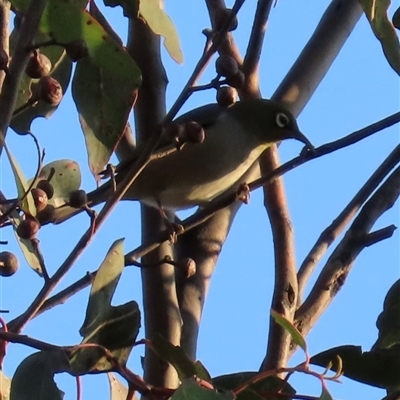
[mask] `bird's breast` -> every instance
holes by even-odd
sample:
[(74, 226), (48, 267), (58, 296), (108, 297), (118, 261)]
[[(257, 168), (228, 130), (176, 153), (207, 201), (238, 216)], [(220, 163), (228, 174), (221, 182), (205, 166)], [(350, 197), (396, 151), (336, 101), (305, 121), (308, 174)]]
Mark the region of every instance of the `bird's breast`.
[[(242, 177), (264, 150), (267, 145), (258, 143), (253, 135), (247, 135), (235, 121), (219, 121), (220, 125), (206, 130), (206, 140), (202, 144), (186, 145), (183, 149), (163, 158), (155, 160), (148, 165), (132, 186), (131, 191), (133, 197), (151, 205), (156, 205), (156, 198), (165, 208), (178, 209), (183, 209), (207, 202), (230, 188)], [(220, 136), (221, 128), (223, 132)]]

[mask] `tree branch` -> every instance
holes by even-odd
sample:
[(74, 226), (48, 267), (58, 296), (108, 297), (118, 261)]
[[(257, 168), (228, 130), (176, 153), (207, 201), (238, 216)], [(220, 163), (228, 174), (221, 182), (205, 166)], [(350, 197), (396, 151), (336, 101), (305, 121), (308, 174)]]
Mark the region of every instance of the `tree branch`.
[[(0, 47), (8, 56), (9, 52), (9, 30), (10, 8), (10, 4), (8, 0), (0, 0)], [(0, 70), (0, 93), (5, 77), (5, 72)]]
[[(181, 345), (187, 355), (192, 359), (196, 359), (197, 340), (202, 312), (211, 277), (218, 259), (219, 255), (230, 229), (231, 223), (240, 204), (231, 204), (230, 208), (214, 214), (205, 224), (197, 225), (195, 229), (183, 234), (175, 248), (175, 256), (178, 260), (188, 257), (192, 258), (196, 264), (196, 273), (188, 279), (180, 271), (176, 271), (177, 292), (183, 325), (182, 330)], [(217, 50), (222, 54), (228, 54), (241, 63), (241, 57), (230, 33), (219, 31), (218, 36), (213, 39), (213, 47), (208, 51)], [(215, 21), (218, 14), (226, 8), (223, 1), (206, 1), (213, 27), (215, 28)], [(232, 16), (237, 13), (244, 1), (235, 1)]]
[[(227, 32), (223, 36), (218, 48), (219, 53), (229, 55), (235, 59), (240, 66), (242, 64), (243, 60), (239, 50), (235, 44), (233, 36), (231, 32)], [(226, 9), (225, 0), (205, 0), (206, 5), (209, 13), (213, 29), (215, 31), (217, 17), (221, 12), (221, 11)]]
[(299, 290), (299, 305), (307, 283), (316, 266), (329, 247), (333, 242), (341, 233), (360, 208), (387, 175), (400, 161), (400, 144), (392, 152), (384, 161), (373, 174), (334, 221), (322, 233), (304, 260), (298, 272)]
[[(362, 13), (361, 8), (357, 0), (333, 0), (324, 14), (313, 35), (292, 67), (272, 97), (272, 99), (285, 104), (297, 117), (309, 100), (330, 67)], [(277, 180), (266, 185), (264, 190), (267, 208), (270, 219), (274, 241), (275, 261), (275, 283), (272, 304), (272, 308), (286, 316), (289, 320), (293, 320), (298, 293), (292, 228), (287, 208), (282, 180)], [(270, 317), (270, 328), (266, 355), (261, 366), (261, 370), (276, 369), (286, 365), (289, 355), (289, 334)], [(261, 170), (264, 175), (279, 167), (280, 162), (277, 153), (277, 146), (273, 146), (266, 151), (260, 160)]]
[[(130, 18), (129, 23), (128, 42), (127, 47), (128, 51), (136, 61), (143, 74), (143, 81), (139, 91), (138, 99), (134, 109), (135, 115), (135, 124), (139, 143), (147, 140), (152, 137), (157, 125), (162, 123), (165, 118), (166, 112), (165, 92), (168, 80), (161, 60), (160, 47), (160, 37), (152, 32), (148, 25), (141, 18)], [(145, 333), (147, 338), (152, 338), (157, 332), (174, 345), (178, 345), (180, 341), (181, 320), (176, 293), (174, 278), (174, 267), (166, 262), (154, 268), (141, 270), (144, 312)], [(150, 348), (146, 346), (144, 361), (144, 380), (153, 385), (172, 388), (178, 386), (178, 378), (175, 369), (156, 355)], [(164, 225), (158, 210), (142, 205), (142, 241), (147, 242), (157, 235)], [(163, 259), (167, 256), (172, 257), (172, 249), (168, 242), (164, 242), (161, 246), (146, 255), (142, 262), (151, 264)]]
[(257, 7), (250, 37), (246, 53), (243, 64), (242, 69), (246, 77), (246, 93), (250, 93), (255, 97), (261, 97), (261, 94), (259, 86), (259, 76), (258, 72), (259, 68), (259, 60), (261, 55), (268, 19), (273, 1), (274, 0), (258, 0)]
[(334, 298), (344, 283), (357, 257), (364, 248), (369, 245), (368, 240), (368, 235), (371, 229), (380, 216), (393, 206), (400, 195), (400, 167), (397, 167), (382, 185), (365, 204), (340, 243), (332, 253), (317, 280), (309, 295), (296, 313), (295, 324), (302, 334), (306, 335), (315, 324), (318, 319)]
[(358, 0), (333, 0), (330, 4), (325, 12), (312, 36), (282, 82), (274, 93), (273, 98), (286, 105), (296, 116), (299, 115), (321, 82), (363, 13)]

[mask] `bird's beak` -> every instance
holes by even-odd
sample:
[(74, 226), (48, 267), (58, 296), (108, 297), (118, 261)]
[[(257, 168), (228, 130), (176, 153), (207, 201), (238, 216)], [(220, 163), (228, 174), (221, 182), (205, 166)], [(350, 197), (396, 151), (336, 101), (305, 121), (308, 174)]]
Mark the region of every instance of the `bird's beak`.
[(298, 130), (295, 130), (291, 132), (292, 133), (288, 136), (299, 141), (305, 144), (307, 150), (313, 153), (315, 152), (315, 149), (313, 145), (312, 144), (303, 133)]

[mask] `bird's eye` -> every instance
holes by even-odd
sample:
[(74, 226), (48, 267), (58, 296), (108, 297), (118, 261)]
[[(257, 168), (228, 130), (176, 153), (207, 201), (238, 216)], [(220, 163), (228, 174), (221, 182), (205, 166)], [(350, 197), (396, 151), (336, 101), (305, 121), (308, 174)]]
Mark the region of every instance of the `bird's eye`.
[(290, 121), (288, 116), (284, 113), (278, 113), (276, 116), (276, 124), (281, 128), (283, 128), (290, 124), (289, 123)]

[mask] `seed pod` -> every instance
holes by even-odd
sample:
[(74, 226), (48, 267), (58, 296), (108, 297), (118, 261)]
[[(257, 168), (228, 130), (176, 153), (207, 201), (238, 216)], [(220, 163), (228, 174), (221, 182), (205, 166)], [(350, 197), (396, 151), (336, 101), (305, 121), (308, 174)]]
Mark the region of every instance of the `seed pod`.
[(34, 94), (35, 99), (42, 101), (49, 104), (53, 106), (57, 106), (61, 102), (63, 95), (61, 86), (57, 80), (49, 76), (43, 76), (39, 81)]
[(188, 279), (196, 273), (196, 262), (191, 258), (183, 258), (175, 263), (175, 265), (180, 271), (183, 276)]
[(30, 78), (37, 79), (48, 75), (52, 69), (52, 65), (50, 59), (46, 55), (42, 54), (37, 50), (33, 50), (27, 65), (25, 72)]
[(204, 141), (205, 137), (205, 132), (202, 126), (198, 123), (194, 121), (189, 121), (185, 123), (184, 128), (184, 133), (183, 135), (184, 141), (191, 143), (201, 143)]
[[(232, 9), (226, 8), (222, 8), (217, 11), (215, 18), (215, 30), (219, 30), (223, 28), (228, 18), (230, 18), (232, 13)], [(235, 16), (232, 20), (228, 28), (228, 32), (236, 29), (238, 25), (238, 20), (236, 14)]]
[(48, 202), (48, 198), (46, 192), (39, 188), (33, 188), (31, 191), (34, 201), (36, 208), (39, 213), (41, 211), (47, 206)]
[(64, 44), (64, 48), (65, 48), (67, 54), (73, 62), (75, 62), (85, 57), (89, 54), (88, 49), (86, 42), (82, 39), (75, 39), (77, 40), (73, 40), (68, 43)]
[(69, 205), (74, 208), (80, 208), (84, 207), (87, 203), (87, 195), (85, 191), (83, 190), (77, 190), (72, 192), (71, 192), (69, 196)]
[(226, 77), (226, 82), (228, 85), (233, 87), (237, 89), (241, 89), (244, 85), (245, 81), (245, 76), (243, 72), (242, 71), (238, 71), (237, 74), (236, 74), (232, 76)]
[(37, 184), (36, 188), (43, 190), (46, 194), (48, 199), (50, 199), (53, 197), (54, 193), (54, 188), (52, 184), (47, 180), (40, 180)]
[(226, 108), (232, 105), (236, 102), (237, 98), (237, 90), (230, 86), (223, 86), (218, 88), (216, 98), (217, 102), (221, 107), (225, 107)]
[(184, 125), (180, 123), (173, 121), (167, 125), (165, 129), (165, 134), (166, 138), (172, 142), (182, 143), (182, 136), (184, 133)]
[(217, 58), (215, 65), (216, 67), (216, 72), (220, 75), (226, 77), (231, 77), (235, 75), (239, 72), (239, 67), (237, 61), (232, 57), (228, 55), (222, 55)]
[(37, 213), (36, 218), (42, 226), (53, 221), (54, 220), (55, 208), (53, 205), (48, 204), (44, 209)]
[(8, 277), (12, 275), (18, 270), (19, 266), (19, 261), (17, 257), (12, 253), (7, 251), (2, 251), (4, 252), (0, 252), (0, 275), (4, 277)]
[(27, 217), (29, 218), (22, 221), (18, 226), (16, 230), (17, 233), (20, 238), (28, 240), (33, 239), (36, 235), (40, 228), (40, 225), (36, 219)]

